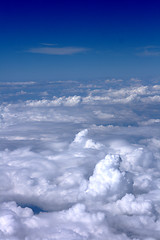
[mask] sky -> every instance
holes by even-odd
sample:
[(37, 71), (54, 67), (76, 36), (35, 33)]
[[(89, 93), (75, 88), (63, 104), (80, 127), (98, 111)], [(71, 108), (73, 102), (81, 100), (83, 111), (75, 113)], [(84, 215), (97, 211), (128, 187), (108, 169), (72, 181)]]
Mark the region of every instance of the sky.
[(1, 35), (0, 42), (0, 81), (34, 81), (69, 80), (92, 80), (105, 79), (108, 77), (120, 77), (124, 79), (128, 79), (132, 77), (147, 79), (158, 78), (160, 74), (159, 61), (160, 63), (160, 33), (159, 29), (160, 23), (160, 1), (76, 1), (2, 1), (0, 8), (0, 31)]

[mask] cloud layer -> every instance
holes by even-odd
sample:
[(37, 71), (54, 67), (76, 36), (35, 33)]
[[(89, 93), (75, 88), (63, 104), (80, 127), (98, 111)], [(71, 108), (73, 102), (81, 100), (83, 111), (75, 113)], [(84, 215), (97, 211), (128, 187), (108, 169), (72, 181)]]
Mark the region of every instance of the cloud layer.
[(160, 85), (154, 84), (149, 85), (137, 83), (125, 86), (122, 80), (115, 86), (110, 84), (111, 80), (100, 84), (96, 83), (89, 84), (73, 83), (48, 83), (47, 86), (23, 83), (2, 85), (2, 91), (5, 101), (1, 101), (0, 112), (1, 133), (0, 140), (0, 239), (13, 240), (64, 240), (68, 239), (79, 240), (104, 240), (109, 239), (122, 240), (148, 240), (159, 239), (160, 233), (160, 190), (159, 186), (160, 172), (160, 138), (159, 134), (160, 116), (159, 110), (160, 96)]

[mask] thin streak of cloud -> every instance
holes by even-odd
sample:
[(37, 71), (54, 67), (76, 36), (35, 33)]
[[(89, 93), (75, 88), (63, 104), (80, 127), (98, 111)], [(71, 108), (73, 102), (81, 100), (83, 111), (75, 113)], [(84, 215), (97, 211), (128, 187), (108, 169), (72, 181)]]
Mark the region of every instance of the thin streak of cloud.
[(73, 54), (85, 52), (89, 50), (89, 49), (81, 47), (63, 47), (59, 48), (53, 47), (55, 48), (51, 47), (42, 47), (38, 48), (32, 48), (27, 51), (27, 52), (32, 53), (46, 54), (49, 55), (71, 55)]
[(41, 45), (46, 46), (56, 46), (58, 44), (54, 43), (40, 43)]

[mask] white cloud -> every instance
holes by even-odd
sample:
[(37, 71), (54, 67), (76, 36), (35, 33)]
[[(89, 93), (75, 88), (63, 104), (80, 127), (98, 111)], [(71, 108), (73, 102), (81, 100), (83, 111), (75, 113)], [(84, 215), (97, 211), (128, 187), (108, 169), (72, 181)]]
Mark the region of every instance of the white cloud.
[(160, 119), (148, 119), (150, 120), (140, 122), (140, 124), (145, 125), (151, 125), (156, 123), (160, 123)]
[(81, 101), (81, 97), (79, 96), (72, 96), (66, 97), (62, 96), (64, 97), (58, 97), (60, 98), (54, 97), (53, 96), (53, 100), (46, 100), (46, 99), (35, 101), (37, 100), (30, 100), (26, 102), (27, 107), (28, 106), (36, 107), (40, 106), (38, 107), (47, 106), (58, 106), (62, 105), (67, 106), (75, 106)]
[(129, 190), (131, 183), (129, 179), (125, 173), (125, 172), (120, 171), (119, 166), (120, 168), (120, 162), (121, 160), (119, 156), (115, 155), (107, 155), (106, 157), (97, 164), (92, 175), (89, 180), (89, 184), (86, 193), (94, 197), (105, 196), (105, 201), (110, 200), (110, 199), (113, 201), (121, 197)]
[[(13, 240), (40, 240), (49, 239), (64, 240), (68, 239), (79, 240), (112, 240), (159, 239), (160, 233), (160, 224), (159, 220), (160, 212), (160, 193), (159, 189), (160, 169), (160, 162), (159, 109), (157, 104), (160, 93), (159, 85), (140, 85), (106, 89), (105, 81), (103, 85), (93, 84), (85, 89), (85, 85), (77, 87), (77, 92), (73, 95), (66, 94), (65, 89), (62, 95), (51, 94), (50, 87), (44, 89), (49, 94), (42, 96), (40, 94), (31, 100), (24, 100), (23, 96), (19, 96), (21, 101), (15, 101), (3, 102), (0, 107), (0, 121), (1, 125), (0, 150), (0, 239)], [(21, 83), (18, 87), (21, 92)]]
[(119, 200), (115, 201), (117, 202), (107, 204), (106, 209), (108, 211), (114, 214), (115, 215), (120, 214), (124, 214), (132, 216), (133, 215), (152, 215), (153, 213), (152, 201), (150, 200), (144, 200), (143, 197), (138, 197), (137, 199), (134, 195), (130, 194), (126, 194), (124, 197)]
[(109, 113), (105, 113), (100, 111), (94, 111), (94, 113), (98, 118), (103, 119), (109, 119), (114, 117), (114, 115)]

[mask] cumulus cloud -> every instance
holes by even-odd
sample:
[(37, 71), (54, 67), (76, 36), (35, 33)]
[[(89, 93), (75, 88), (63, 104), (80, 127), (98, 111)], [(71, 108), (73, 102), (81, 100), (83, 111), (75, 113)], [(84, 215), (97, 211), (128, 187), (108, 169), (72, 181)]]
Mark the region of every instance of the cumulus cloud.
[(119, 169), (121, 160), (119, 156), (115, 155), (107, 155), (106, 157), (97, 164), (95, 168), (92, 176), (90, 177), (88, 187), (86, 192), (94, 197), (98, 196), (105, 196), (105, 200), (109, 199), (114, 200), (118, 198), (121, 198), (127, 191), (131, 191), (129, 189), (131, 184), (130, 183), (129, 179), (126, 174)]
[[(45, 89), (49, 94), (42, 95), (36, 92), (35, 84), (23, 84), (19, 83), (14, 85), (19, 92), (25, 88), (27, 95), (29, 90), (33, 98), (24, 99), (22, 95), (15, 95), (16, 99), (8, 96), (8, 100), (1, 103), (0, 108), (0, 126), (1, 130), (0, 143), (0, 239), (13, 240), (50, 240), (54, 239), (59, 240), (73, 239), (80, 240), (104, 240), (109, 239), (122, 240), (134, 240), (159, 239), (160, 233), (160, 192), (159, 188), (160, 170), (160, 141), (159, 130), (160, 120), (158, 101), (160, 90), (160, 85), (134, 85), (132, 80), (131, 86), (106, 87), (106, 82), (98, 84), (94, 83), (87, 87), (77, 83), (77, 91), (71, 94), (65, 89), (65, 83), (60, 83), (64, 88), (63, 94), (56, 95), (50, 84)], [(45, 91), (42, 84), (41, 92)]]

